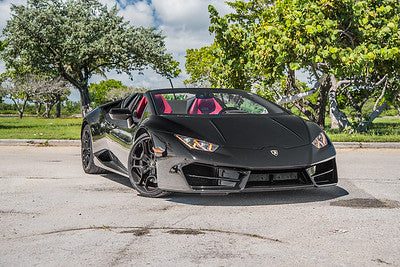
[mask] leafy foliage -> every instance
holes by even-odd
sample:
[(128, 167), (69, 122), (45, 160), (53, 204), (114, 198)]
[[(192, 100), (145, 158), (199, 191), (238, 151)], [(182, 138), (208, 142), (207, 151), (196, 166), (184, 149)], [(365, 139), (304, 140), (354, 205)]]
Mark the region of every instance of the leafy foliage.
[(109, 91), (107, 92), (105, 96), (105, 100), (108, 102), (110, 101), (114, 101), (125, 98), (126, 97), (132, 94), (137, 93), (143, 93), (147, 91), (149, 89), (143, 88), (124, 87), (121, 87), (117, 88), (113, 88)]
[(212, 67), (216, 59), (213, 55), (212, 52), (214, 48), (210, 47), (203, 47), (199, 49), (188, 49), (186, 52), (186, 60), (185, 65), (186, 71), (190, 76), (190, 78), (184, 81), (185, 84), (197, 87), (218, 87), (218, 81), (214, 79), (216, 75), (214, 73)]
[[(261, 94), (271, 96), (271, 90), (276, 99), (300, 94), (311, 89), (307, 84), (301, 83), (295, 78), (299, 71), (307, 73), (312, 84), (319, 80), (317, 97), (296, 99), (292, 104), (309, 118), (324, 127), (326, 107), (329, 98), (330, 111), (335, 120), (344, 128), (352, 126), (337, 104), (337, 97), (343, 94), (347, 105), (359, 106), (368, 99), (375, 99), (377, 111), (378, 105), (386, 101), (393, 101), (399, 93), (400, 43), (400, 3), (395, 0), (378, 1), (374, 0), (324, 0), (310, 1), (287, 0), (265, 1), (253, 0), (248, 2), (236, 1), (227, 3), (235, 10), (222, 18), (214, 7), (209, 6), (211, 23), (210, 30), (215, 35), (214, 44), (205, 50), (188, 50), (188, 59), (186, 64), (193, 81), (204, 80), (214, 86), (219, 85), (247, 90), (256, 90)], [(214, 62), (207, 65), (202, 62)], [(348, 95), (354, 96), (352, 101)], [(196, 60), (203, 63), (196, 64)]]
[(48, 0), (44, 1), (34, 0), (28, 0), (26, 5), (11, 5), (12, 15), (3, 31), (7, 45), (2, 55), (7, 67), (11, 69), (18, 69), (22, 66), (28, 66), (33, 72), (49, 74), (51, 76), (62, 76), (79, 90), (84, 111), (90, 108), (88, 89), (88, 80), (94, 73), (103, 74), (111, 70), (115, 70), (119, 73), (124, 72), (131, 76), (133, 71), (140, 71), (150, 66), (158, 73), (168, 78), (176, 77), (179, 73), (178, 65), (166, 51), (164, 41), (164, 36), (153, 28), (135, 27), (129, 26), (118, 13), (116, 6), (110, 9), (96, 0)]
[(108, 79), (110, 80), (100, 81), (98, 84), (94, 83), (90, 84), (89, 89), (90, 95), (91, 93), (91, 98), (94, 103), (94, 107), (100, 106), (101, 105), (107, 103), (106, 96), (107, 92), (108, 92), (113, 89), (118, 88), (118, 89), (123, 88), (127, 88), (127, 86), (123, 85), (121, 81), (117, 81), (113, 79)]
[(37, 108), (37, 114), (39, 115), (42, 105), (45, 106), (46, 109), (43, 115), (49, 117), (52, 107), (60, 101), (64, 101), (70, 93), (68, 84), (63, 79), (59, 78), (53, 79), (48, 77), (31, 75), (27, 74), (22, 76), (20, 75), (13, 75), (9, 74), (5, 80), (1, 83), (0, 94), (11, 100), (15, 105), (18, 111), (19, 117), (22, 118), (28, 102), (33, 102)]

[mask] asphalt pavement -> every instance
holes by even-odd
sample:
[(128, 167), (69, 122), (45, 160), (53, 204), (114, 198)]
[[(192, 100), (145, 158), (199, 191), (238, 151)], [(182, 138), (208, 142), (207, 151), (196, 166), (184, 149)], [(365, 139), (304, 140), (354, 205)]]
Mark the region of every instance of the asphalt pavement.
[(319, 189), (258, 193), (235, 194), (219, 196), (176, 194), (157, 199), (139, 197), (131, 187), (127, 178), (115, 174), (91, 175), (84, 174), (81, 168), (79, 147), (64, 147), (0, 146), (0, 266), (37, 265), (97, 265), (101, 266), (118, 265), (190, 266), (195, 265), (228, 266), (315, 266), (372, 266), (387, 265), (400, 266), (400, 149), (338, 149), (337, 162), (339, 170), (339, 186)]

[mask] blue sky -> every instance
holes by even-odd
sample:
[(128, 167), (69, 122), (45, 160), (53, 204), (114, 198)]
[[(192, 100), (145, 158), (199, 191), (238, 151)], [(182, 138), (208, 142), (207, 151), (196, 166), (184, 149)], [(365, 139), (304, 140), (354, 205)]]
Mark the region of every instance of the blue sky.
[[(208, 4), (214, 5), (221, 14), (229, 13), (230, 9), (223, 0), (120, 0), (98, 0), (110, 7), (116, 4), (120, 10), (121, 15), (134, 26), (157, 27), (166, 37), (166, 45), (168, 52), (173, 54), (174, 58), (180, 62), (180, 66), (183, 71), (181, 75), (173, 81), (175, 87), (183, 87), (183, 81), (186, 77), (184, 70), (184, 66), (186, 49), (191, 48), (199, 48), (203, 46), (211, 44), (212, 38), (208, 31), (209, 23)], [(134, 74), (134, 79), (132, 82), (127, 75), (111, 72), (107, 74), (107, 79), (112, 79), (121, 80), (124, 84), (136, 87), (144, 87), (152, 89), (166, 87), (170, 87), (169, 82), (164, 78), (150, 70), (146, 70), (143, 75)], [(11, 3), (18, 4), (24, 4), (27, 0), (4, 0), (0, 2), (0, 30), (2, 31), (10, 14), (10, 9)], [(105, 77), (95, 76), (91, 80), (91, 82), (98, 82)], [(79, 95), (74, 89), (72, 99), (79, 100)], [(0, 72), (4, 72), (4, 65), (0, 62)]]

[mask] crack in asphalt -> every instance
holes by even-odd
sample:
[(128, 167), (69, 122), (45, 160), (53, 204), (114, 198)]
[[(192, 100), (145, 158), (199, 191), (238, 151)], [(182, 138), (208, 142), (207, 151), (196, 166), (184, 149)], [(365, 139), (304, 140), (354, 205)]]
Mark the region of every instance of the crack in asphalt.
[(12, 209), (10, 210), (0, 210), (0, 214), (14, 214), (31, 215), (38, 215), (41, 213), (33, 212), (20, 211)]
[[(216, 229), (204, 228), (198, 228), (176, 227), (152, 227), (144, 226), (146, 227), (134, 226), (106, 226), (96, 226), (82, 227), (63, 229), (46, 232), (27, 236), (23, 236), (16, 238), (11, 239), (25, 238), (35, 236), (49, 235), (53, 234), (71, 232), (77, 231), (94, 230), (105, 230), (110, 231), (121, 234), (125, 234), (132, 233), (137, 236), (141, 236), (148, 235), (151, 230), (170, 230), (165, 233), (173, 234), (177, 234), (178, 233), (183, 234), (186, 230), (186, 234), (192, 234), (197, 232), (206, 233), (219, 233), (223, 234), (236, 235), (270, 241), (280, 243), (285, 243), (278, 239), (250, 233), (232, 231)], [(131, 229), (131, 231), (124, 230), (119, 232), (113, 230), (121, 230), (124, 229)], [(137, 234), (139, 233), (145, 233), (143, 234)]]
[(196, 235), (205, 234), (205, 232), (197, 230), (191, 229), (187, 229), (189, 230), (170, 230), (166, 232), (170, 234), (185, 235)]

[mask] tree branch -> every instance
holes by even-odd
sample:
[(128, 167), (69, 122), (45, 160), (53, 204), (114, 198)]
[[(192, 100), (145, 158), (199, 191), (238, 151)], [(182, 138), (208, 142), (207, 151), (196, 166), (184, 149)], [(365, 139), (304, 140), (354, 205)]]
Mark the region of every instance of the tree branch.
[(320, 78), (320, 77), (317, 72), (316, 66), (315, 62), (314, 64), (311, 64), (311, 68), (313, 73), (317, 80), (321, 79)]
[[(375, 82), (374, 86), (378, 86), (384, 82), (386, 79), (387, 81), (388, 75), (387, 73), (383, 78), (376, 83)], [(386, 88), (387, 83), (385, 86)]]
[[(385, 94), (388, 82), (388, 81), (385, 77), (388, 77), (387, 76), (386, 74), (385, 76), (384, 78), (386, 79), (385, 82), (383, 89), (380, 95), (374, 105), (373, 110), (374, 112), (377, 108), (379, 103), (383, 98)], [(381, 82), (383, 79), (382, 80), (377, 83), (377, 84)]]
[(354, 41), (350, 34), (349, 34), (346, 32), (342, 30), (338, 30), (338, 32), (343, 34), (347, 36), (345, 37), (348, 37), (351, 43), (352, 48), (354, 48)]
[(289, 102), (293, 102), (297, 100), (302, 99), (309, 96), (313, 95), (319, 88), (328, 76), (329, 75), (325, 74), (317, 81), (312, 89), (305, 92), (300, 93), (293, 96), (284, 97), (278, 100), (277, 103), (278, 104), (284, 104)]

